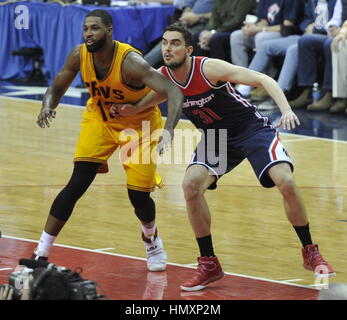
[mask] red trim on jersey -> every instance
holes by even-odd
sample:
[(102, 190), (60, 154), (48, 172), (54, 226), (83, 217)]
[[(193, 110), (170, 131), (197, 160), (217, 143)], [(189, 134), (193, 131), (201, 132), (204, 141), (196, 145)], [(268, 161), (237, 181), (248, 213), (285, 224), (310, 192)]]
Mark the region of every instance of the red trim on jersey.
[(273, 160), (277, 160), (276, 152), (275, 151), (277, 146), (279, 142), (279, 140), (277, 136), (276, 135), (276, 140), (271, 150), (271, 155), (272, 153)]

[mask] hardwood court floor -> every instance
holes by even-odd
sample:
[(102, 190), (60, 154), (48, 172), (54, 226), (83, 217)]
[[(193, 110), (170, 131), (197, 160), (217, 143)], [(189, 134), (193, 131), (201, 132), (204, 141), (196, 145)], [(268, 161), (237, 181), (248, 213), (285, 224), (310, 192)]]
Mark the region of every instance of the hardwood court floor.
[[(60, 106), (57, 111), (57, 117), (50, 128), (42, 129), (35, 124), (41, 102), (0, 97), (0, 127), (1, 133), (0, 156), (0, 229), (5, 235), (36, 240), (39, 238), (52, 202), (71, 175), (74, 148), (78, 135), (83, 107)], [(212, 213), (212, 232), (215, 250), (226, 272), (312, 286), (315, 280), (311, 272), (303, 269), (299, 240), (285, 216), (280, 195), (275, 188), (265, 189), (260, 186), (248, 162), (244, 161), (239, 167), (221, 179), (218, 189), (205, 193)], [(294, 162), (296, 180), (306, 203), (313, 239), (319, 246), (321, 253), (334, 267), (337, 275), (331, 282), (347, 282), (347, 260), (345, 252), (347, 240), (347, 187), (346, 183), (347, 169), (347, 143), (338, 141), (286, 134), (282, 134), (281, 138)], [(125, 185), (125, 175), (116, 153), (109, 161), (110, 171), (107, 175), (98, 175), (90, 189), (77, 204), (71, 218), (57, 239), (57, 243), (92, 249), (108, 248), (108, 252), (144, 258), (145, 254), (140, 238), (140, 227), (129, 203)], [(198, 251), (187, 217), (181, 185), (186, 163), (190, 156), (189, 152), (183, 152), (184, 164), (159, 164), (158, 171), (167, 183), (164, 188), (153, 193), (157, 209), (157, 223), (171, 262), (185, 265), (195, 264)], [(176, 139), (173, 147), (178, 160), (182, 152), (181, 142)], [(182, 121), (178, 127), (187, 130), (193, 127)]]

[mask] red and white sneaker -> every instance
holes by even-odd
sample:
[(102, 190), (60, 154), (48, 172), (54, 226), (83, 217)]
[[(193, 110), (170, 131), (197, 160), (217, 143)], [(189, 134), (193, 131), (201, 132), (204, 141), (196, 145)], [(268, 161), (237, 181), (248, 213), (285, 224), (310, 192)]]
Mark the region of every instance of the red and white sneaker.
[(304, 268), (309, 270), (314, 271), (315, 275), (318, 276), (334, 276), (336, 275), (333, 269), (324, 259), (319, 252), (317, 244), (310, 244), (312, 245), (307, 245), (303, 248), (302, 249), (302, 253), (304, 261), (304, 265), (303, 263)]
[(180, 288), (184, 291), (196, 291), (204, 289), (209, 283), (216, 281), (220, 279), (225, 275), (218, 261), (217, 257), (203, 257), (198, 257), (198, 267), (196, 272), (191, 280), (188, 280), (181, 284)]
[(31, 257), (31, 260), (37, 260), (44, 261), (48, 261), (48, 253), (42, 250), (38, 250), (37, 247)]

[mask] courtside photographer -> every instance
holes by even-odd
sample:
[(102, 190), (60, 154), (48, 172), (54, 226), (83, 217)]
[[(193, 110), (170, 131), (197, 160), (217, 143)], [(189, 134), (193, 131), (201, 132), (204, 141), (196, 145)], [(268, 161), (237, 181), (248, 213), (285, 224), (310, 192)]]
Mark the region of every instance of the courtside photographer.
[(73, 271), (64, 267), (58, 266), (46, 261), (38, 261), (26, 259), (20, 259), (17, 267), (14, 272), (10, 272), (8, 284), (0, 285), (0, 300), (97, 300), (104, 296), (98, 295), (95, 282), (90, 280), (83, 279), (80, 272)]

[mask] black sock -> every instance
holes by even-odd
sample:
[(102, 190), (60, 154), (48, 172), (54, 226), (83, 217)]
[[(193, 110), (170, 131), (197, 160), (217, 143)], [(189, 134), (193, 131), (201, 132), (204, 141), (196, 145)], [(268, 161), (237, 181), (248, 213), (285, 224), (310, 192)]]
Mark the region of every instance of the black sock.
[(307, 245), (313, 244), (312, 243), (312, 241), (310, 232), (309, 227), (309, 222), (307, 225), (303, 226), (293, 226), (299, 238), (302, 243), (303, 248), (304, 247)]
[(198, 238), (195, 239), (197, 240), (199, 247), (201, 257), (202, 256), (211, 257), (215, 257), (213, 248), (211, 235), (209, 235), (204, 237)]

